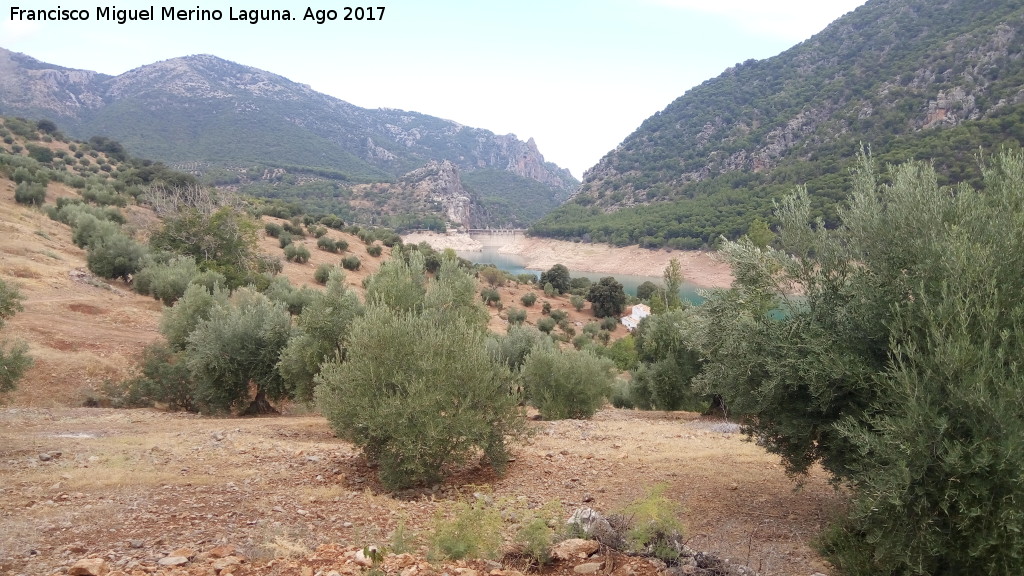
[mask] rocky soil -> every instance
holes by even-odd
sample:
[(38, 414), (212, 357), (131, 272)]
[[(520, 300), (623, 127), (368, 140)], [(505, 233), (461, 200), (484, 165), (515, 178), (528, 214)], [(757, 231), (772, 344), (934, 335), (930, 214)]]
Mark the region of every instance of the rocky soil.
[[(829, 570), (807, 544), (843, 502), (822, 471), (813, 471), (798, 487), (776, 460), (738, 433), (734, 424), (703, 420), (694, 414), (627, 411), (607, 408), (590, 421), (535, 422), (531, 442), (517, 449), (507, 475), (500, 478), (479, 469), (460, 470), (445, 484), (397, 494), (381, 492), (373, 471), (352, 446), (335, 438), (321, 416), (299, 414), (257, 419), (217, 419), (147, 410), (13, 408), (0, 411), (0, 567), (5, 574), (91, 574), (80, 561), (89, 559), (115, 574), (293, 574), (302, 576), (364, 573), (355, 553), (367, 545), (391, 546), (398, 523), (404, 524), (412, 556), (386, 555), (385, 572), (405, 576), (428, 574), (511, 576), (531, 568), (517, 555), (459, 565), (427, 562), (424, 543), (436, 512), (451, 509), (453, 502), (480, 492), (521, 511), (553, 503), (568, 517), (581, 504), (606, 512), (617, 512), (658, 484), (666, 484), (666, 495), (681, 504), (686, 545), (717, 556), (723, 566), (747, 565), (761, 574), (810, 574)], [(570, 573), (580, 565), (620, 576), (655, 575), (665, 568), (646, 559), (626, 557), (602, 550), (555, 564), (545, 572)], [(506, 517), (506, 533), (515, 533), (515, 515)]]

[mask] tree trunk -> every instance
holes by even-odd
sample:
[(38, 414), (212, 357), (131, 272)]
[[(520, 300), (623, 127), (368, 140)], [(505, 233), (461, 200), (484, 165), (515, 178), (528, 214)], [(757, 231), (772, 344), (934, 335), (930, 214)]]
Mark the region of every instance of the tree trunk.
[(728, 408), (722, 396), (718, 394), (714, 394), (712, 398), (711, 403), (707, 410), (702, 414), (706, 416), (712, 416), (724, 418), (728, 418)]
[(279, 411), (272, 406), (267, 398), (265, 391), (260, 390), (247, 408), (242, 413), (243, 416), (250, 416), (272, 414), (279, 414)]

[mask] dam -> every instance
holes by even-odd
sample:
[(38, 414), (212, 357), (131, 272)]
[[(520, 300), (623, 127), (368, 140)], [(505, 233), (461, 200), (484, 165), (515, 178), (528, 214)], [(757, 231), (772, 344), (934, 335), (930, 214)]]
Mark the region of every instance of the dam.
[(472, 239), (484, 247), (499, 247), (508, 245), (525, 238), (526, 229), (498, 228), (492, 229), (468, 229), (467, 232)]

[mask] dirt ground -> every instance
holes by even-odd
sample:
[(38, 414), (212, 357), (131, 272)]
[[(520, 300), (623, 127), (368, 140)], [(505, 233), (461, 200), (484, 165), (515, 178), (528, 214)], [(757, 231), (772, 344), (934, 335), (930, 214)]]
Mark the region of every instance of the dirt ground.
[(689, 413), (638, 412), (607, 408), (588, 421), (535, 422), (531, 443), (518, 448), (504, 478), (469, 469), (435, 489), (392, 495), (379, 491), (374, 475), (352, 446), (335, 438), (321, 416), (300, 414), (260, 419), (215, 419), (145, 410), (12, 408), (0, 411), (0, 568), (10, 574), (52, 574), (87, 556), (98, 556), (125, 570), (150, 567), (177, 549), (200, 551), (231, 544), (252, 563), (307, 558), (320, 546), (353, 547), (387, 544), (400, 519), (411, 533), (421, 535), (430, 527), (434, 511), (451, 505), (451, 500), (486, 489), (495, 500), (509, 500), (531, 508), (555, 501), (567, 516), (582, 503), (607, 513), (619, 510), (657, 484), (667, 485), (666, 495), (680, 503), (688, 545), (753, 568), (762, 574), (810, 574), (828, 571), (807, 544), (842, 502), (821, 471), (813, 471), (799, 490), (774, 458), (720, 422), (704, 421)]
[[(583, 502), (602, 512), (615, 512), (661, 483), (680, 507), (688, 545), (771, 575), (830, 573), (808, 544), (845, 501), (817, 469), (799, 484), (785, 475), (778, 459), (743, 438), (732, 424), (702, 420), (694, 414), (602, 409), (592, 421), (531, 422), (536, 432), (529, 443), (517, 448), (507, 476), (499, 478), (477, 469), (462, 470), (444, 484), (428, 490), (394, 495), (380, 491), (373, 472), (352, 446), (334, 437), (323, 418), (298, 405), (282, 416), (256, 419), (208, 418), (150, 410), (83, 408), (83, 403), (102, 396), (102, 383), (130, 376), (143, 346), (159, 337), (160, 302), (132, 293), (123, 283), (98, 281), (87, 272), (84, 252), (70, 242), (70, 230), (35, 210), (13, 204), (13, 185), (0, 180), (0, 275), (26, 295), (25, 310), (8, 321), (1, 338), (26, 340), (36, 364), (0, 409), (0, 573), (18, 575), (85, 573), (74, 565), (86, 558), (101, 559), (113, 574), (293, 574), (300, 576), (363, 573), (352, 561), (355, 551), (368, 544), (390, 545), (392, 533), (401, 521), (413, 535), (413, 556), (392, 555), (385, 566), (390, 575), (512, 576), (527, 569), (510, 556), (499, 566), (471, 562), (432, 571), (423, 561), (422, 541), (436, 511), (449, 509), (453, 501), (480, 491), (524, 509), (554, 502), (567, 515)], [(286, 263), (284, 272), (293, 282), (310, 284), (318, 263), (336, 263), (342, 256), (316, 250), (314, 238), (306, 240), (313, 258), (305, 265)], [(512, 284), (499, 288), (505, 311), (491, 308), (493, 330), (505, 330), (504, 314), (529, 287)], [(655, 576), (659, 569), (640, 559), (618, 558), (613, 576)], [(357, 239), (346, 237), (365, 265), (347, 279), (355, 287), (387, 257), (371, 258)], [(591, 319), (588, 307), (577, 313), (563, 297), (550, 300), (580, 326)], [(143, 229), (148, 221), (144, 212), (130, 212), (129, 225)], [(530, 323), (539, 318), (543, 294), (528, 310)], [(556, 566), (549, 573), (575, 575), (574, 565)], [(280, 255), (275, 239), (264, 239), (265, 251)], [(182, 566), (160, 565), (179, 554), (186, 560)], [(243, 563), (233, 569), (213, 567), (234, 558)], [(48, 201), (68, 191), (52, 188)]]

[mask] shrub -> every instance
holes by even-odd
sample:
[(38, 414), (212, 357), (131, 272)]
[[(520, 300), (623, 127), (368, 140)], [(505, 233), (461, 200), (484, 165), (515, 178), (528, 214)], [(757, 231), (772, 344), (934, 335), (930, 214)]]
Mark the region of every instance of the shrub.
[(31, 183), (24, 181), (17, 185), (14, 196), (17, 203), (32, 205), (37, 206), (41, 205), (45, 202), (46, 188), (44, 185), (37, 183)]
[(314, 293), (311, 301), (304, 306), (296, 321), (296, 329), (282, 353), (278, 368), (287, 385), (294, 390), (296, 400), (313, 402), (314, 376), (320, 371), (322, 363), (329, 359), (345, 359), (352, 320), (362, 313), (362, 307), (357, 296), (345, 287), (343, 272), (335, 271), (328, 280), (326, 290)]
[(630, 385), (628, 381), (617, 379), (613, 385), (609, 400), (613, 407), (623, 409), (634, 409), (636, 406), (630, 390)]
[(584, 348), (587, 344), (591, 342), (591, 337), (586, 334), (579, 334), (572, 339), (573, 346), (576, 350), (580, 350)]
[(335, 246), (337, 252), (344, 252), (348, 250), (349, 246), (348, 242), (343, 239), (339, 239), (334, 242)]
[(332, 253), (337, 253), (339, 249), (335, 241), (329, 237), (325, 236), (320, 236), (317, 241), (317, 247), (322, 250)]
[(551, 561), (551, 547), (555, 542), (558, 535), (553, 527), (559, 525), (561, 508), (555, 503), (549, 503), (540, 508), (527, 512), (527, 516), (522, 523), (514, 538), (514, 542), (521, 554), (532, 560), (533, 564), (538, 568), (543, 567)]
[(529, 307), (533, 305), (536, 301), (537, 297), (535, 293), (531, 292), (526, 292), (528, 293), (522, 295), (520, 299), (523, 305)]
[(277, 277), (272, 280), (270, 284), (264, 292), (265, 295), (273, 301), (284, 305), (291, 315), (297, 315), (301, 313), (305, 306), (313, 300), (317, 292), (305, 286), (298, 288), (292, 285), (288, 279), (284, 277)]
[(356, 255), (350, 255), (343, 258), (341, 262), (344, 269), (352, 271), (356, 271), (359, 270), (361, 264), (360, 260)]
[(485, 304), (490, 305), (495, 303), (500, 302), (500, 294), (496, 290), (489, 288), (485, 288), (480, 291), (481, 298)]
[(531, 273), (521, 273), (516, 276), (517, 281), (521, 284), (532, 284), (537, 282), (537, 276)]
[(447, 514), (439, 510), (434, 519), (434, 527), (429, 541), (430, 557), (436, 560), (455, 560), (467, 558), (495, 558), (499, 555), (502, 542), (502, 528), (503, 522), (499, 511), (489, 503), (490, 497), (477, 497), (472, 500), (456, 502), (452, 511)]
[(546, 297), (550, 298), (556, 296), (558, 293), (554, 287), (552, 283), (548, 282), (543, 285), (543, 291)]
[(114, 407), (142, 407), (160, 404), (169, 410), (179, 410), (197, 413), (198, 409), (194, 396), (194, 386), (188, 369), (180, 354), (175, 352), (167, 343), (155, 342), (145, 347), (140, 361), (142, 374), (123, 383), (115, 389), (107, 389)]
[(297, 217), (295, 217), (290, 221), (285, 222), (282, 226), (284, 231), (289, 233), (294, 237), (305, 238), (306, 234), (301, 222)]
[(288, 246), (293, 243), (294, 238), (292, 234), (286, 231), (282, 231), (277, 237), (279, 241), (280, 248), (284, 249)]
[(601, 320), (600, 325), (601, 328), (610, 332), (614, 331), (619, 325), (620, 321), (617, 317), (613, 316), (607, 316)]
[(538, 330), (532, 327), (521, 325), (510, 325), (505, 335), (490, 335), (486, 345), (488, 353), (494, 362), (504, 365), (513, 372), (519, 371), (527, 355), (541, 342), (546, 339)]
[(478, 273), (479, 277), (486, 281), (488, 285), (492, 288), (505, 285), (505, 273), (494, 266), (486, 266), (481, 268)]
[(579, 295), (574, 294), (570, 298), (570, 302), (574, 309), (578, 312), (582, 310), (585, 304), (585, 298)]
[(322, 285), (326, 285), (332, 271), (336, 270), (336, 268), (328, 264), (320, 264), (314, 273), (314, 279), (317, 283)]
[(542, 304), (542, 313), (546, 315), (550, 314), (552, 310), (552, 309), (551, 305), (549, 301), (544, 301)]
[(101, 236), (90, 243), (87, 259), (87, 264), (90, 271), (104, 278), (113, 279), (123, 279), (127, 281), (129, 277), (140, 269), (145, 255), (145, 247), (122, 233), (118, 232)]
[(379, 257), (382, 253), (382, 246), (377, 244), (368, 245), (366, 250), (368, 254), (373, 257)]
[(561, 323), (567, 319), (568, 315), (564, 310), (554, 310), (550, 312), (550, 317), (556, 321), (557, 323)]
[(388, 488), (395, 489), (438, 482), (452, 466), (459, 466), (482, 452), (492, 468), (502, 473), (508, 458), (506, 439), (520, 435), (523, 427), (512, 396), (495, 392), (508, 387), (508, 374), (490, 359), (484, 347), (485, 334), (480, 327), (457, 321), (440, 323), (431, 315), (394, 310), (380, 304), (371, 304), (365, 315), (353, 322), (348, 359), (344, 363), (328, 362), (322, 367), (316, 392), (317, 403), (337, 435), (358, 445), (370, 460), (378, 464), (381, 482)]
[(282, 235), (283, 229), (280, 225), (272, 222), (269, 222), (264, 225), (265, 232), (269, 237), (278, 238)]
[(100, 220), (90, 213), (80, 213), (74, 220), (72, 236), (72, 240), (75, 245), (81, 248), (87, 248), (93, 244), (100, 238), (119, 233), (120, 227), (116, 223), (104, 220)]
[(199, 273), (199, 269), (192, 257), (188, 256), (174, 257), (166, 263), (150, 262), (140, 269), (134, 278), (133, 287), (137, 293), (150, 295), (162, 301), (165, 305), (170, 306), (183, 296), (187, 287)]
[(510, 307), (507, 313), (507, 317), (508, 321), (511, 325), (516, 325), (523, 324), (527, 317), (527, 312), (524, 310)]
[(310, 255), (309, 250), (303, 244), (293, 243), (285, 247), (284, 252), (286, 259), (289, 261), (301, 264), (308, 262)]
[(626, 543), (630, 552), (653, 556), (667, 563), (676, 563), (682, 552), (682, 525), (679, 519), (680, 511), (677, 503), (665, 496), (666, 485), (662, 484), (654, 487), (642, 498), (630, 503), (623, 511), (621, 516), (630, 519), (629, 528), (626, 534)]
[(537, 322), (537, 328), (541, 331), (545, 333), (550, 333), (554, 329), (557, 324), (555, 320), (549, 317), (542, 317)]

